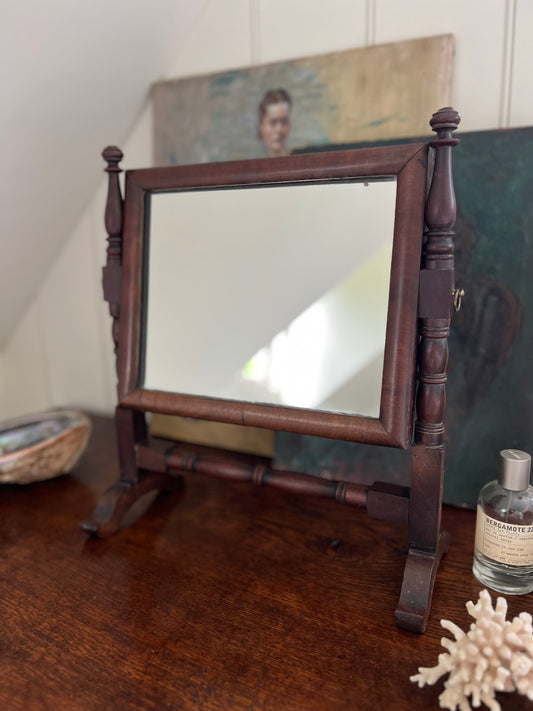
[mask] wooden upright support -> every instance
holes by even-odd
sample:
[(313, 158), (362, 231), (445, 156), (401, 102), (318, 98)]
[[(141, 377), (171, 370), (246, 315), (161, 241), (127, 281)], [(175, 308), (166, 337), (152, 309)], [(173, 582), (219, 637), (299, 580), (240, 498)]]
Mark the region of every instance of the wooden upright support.
[(113, 320), (112, 325), (112, 335), (115, 348), (115, 355), (118, 356), (120, 310), (121, 294), (122, 235), (123, 211), (123, 203), (120, 186), (119, 175), (122, 171), (119, 164), (123, 157), (122, 151), (115, 146), (109, 146), (103, 151), (102, 155), (107, 163), (106, 171), (108, 175), (108, 192), (105, 213), (105, 225), (108, 236), (108, 243), (106, 264), (103, 269), (103, 283), (104, 299), (108, 302), (110, 314)]
[[(152, 490), (165, 488), (170, 485), (171, 476), (167, 473), (141, 471), (137, 464), (136, 450), (137, 444), (144, 442), (148, 436), (144, 413), (124, 408), (118, 406), (115, 411), (115, 423), (117, 434), (120, 475), (119, 479), (104, 493), (90, 519), (81, 523), (82, 530), (99, 537), (108, 537), (117, 531), (125, 514), (140, 497)], [(102, 155), (107, 164), (105, 170), (108, 174), (108, 191), (105, 212), (105, 225), (108, 236), (107, 259), (103, 271), (103, 284), (104, 299), (109, 303), (109, 311), (112, 318), (112, 333), (118, 374), (118, 356), (120, 336), (120, 329), (122, 274), (122, 251), (123, 201), (120, 186), (119, 175), (122, 171), (119, 164), (123, 157), (122, 151), (117, 146), (109, 146), (103, 150)]]
[(435, 149), (434, 171), (426, 206), (425, 218), (427, 227), (421, 265), (419, 305), (419, 325), (418, 386), (416, 404), (415, 441), (412, 450), (412, 461), (408, 532), (409, 536), (409, 548), (399, 605), (396, 611), (396, 621), (402, 627), (422, 633), (426, 628), (436, 572), (441, 558), (449, 547), (449, 535), (441, 530), (441, 516), (444, 463), (445, 414), (448, 355), (448, 344), (454, 283), (454, 258), (453, 227), (456, 215), (456, 206), (451, 167), (451, 149), (459, 141), (451, 136), (461, 120), (458, 113), (451, 108), (444, 108), (433, 115), (430, 123), (438, 138), (429, 144)]

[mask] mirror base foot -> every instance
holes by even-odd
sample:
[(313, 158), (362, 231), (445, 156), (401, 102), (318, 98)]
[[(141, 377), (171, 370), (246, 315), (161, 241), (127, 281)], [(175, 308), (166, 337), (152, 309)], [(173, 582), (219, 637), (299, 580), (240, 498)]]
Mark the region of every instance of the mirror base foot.
[(432, 553), (410, 548), (405, 567), (401, 593), (398, 606), (395, 612), (395, 621), (398, 626), (413, 632), (423, 633), (427, 626), (436, 575), (441, 558), (448, 550), (450, 542), (450, 535), (445, 531), (441, 531), (436, 551)]
[[(182, 477), (173, 476), (167, 473), (140, 471), (136, 482), (125, 479), (119, 479), (109, 488), (102, 495), (91, 517), (80, 524), (81, 528), (90, 535), (99, 538), (108, 538), (140, 516), (152, 502), (156, 495), (162, 490), (171, 491), (182, 486)], [(153, 494), (147, 502), (148, 494)]]

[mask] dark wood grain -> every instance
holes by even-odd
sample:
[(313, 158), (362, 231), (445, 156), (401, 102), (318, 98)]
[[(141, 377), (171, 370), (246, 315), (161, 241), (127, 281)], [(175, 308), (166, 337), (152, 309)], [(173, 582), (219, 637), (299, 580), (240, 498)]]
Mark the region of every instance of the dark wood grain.
[[(0, 708), (12, 711), (162, 711), (353, 711), (437, 709), (442, 683), (422, 689), (408, 681), (419, 665), (434, 666), (441, 650), (439, 618), (447, 617), (466, 629), (471, 621), (464, 603), (477, 598), (480, 587), (471, 573), (474, 531), (474, 513), (445, 507), (444, 524), (454, 534), (450, 550), (441, 563), (433, 600), (433, 614), (423, 637), (397, 628), (392, 618), (407, 545), (404, 526), (369, 519), (364, 513), (331, 502), (190, 474), (183, 490), (158, 497), (147, 514), (109, 540), (92, 540), (80, 531), (77, 524), (119, 473), (113, 421), (96, 417), (89, 449), (73, 475), (27, 487), (3, 486), (0, 499), (0, 537), (3, 561), (0, 582), (1, 667)], [(523, 696), (498, 694), (503, 711), (523, 711), (532, 705)], [(533, 608), (532, 594), (509, 599), (510, 617)]]

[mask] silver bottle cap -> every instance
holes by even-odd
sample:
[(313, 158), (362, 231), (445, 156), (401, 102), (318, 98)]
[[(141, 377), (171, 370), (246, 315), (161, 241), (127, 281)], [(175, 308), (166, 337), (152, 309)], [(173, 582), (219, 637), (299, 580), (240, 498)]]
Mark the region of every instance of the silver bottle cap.
[(505, 449), (500, 452), (500, 474), (498, 480), (500, 485), (506, 489), (516, 491), (524, 491), (529, 487), (530, 481), (530, 476), (531, 456), (527, 453), (523, 451), (512, 449)]

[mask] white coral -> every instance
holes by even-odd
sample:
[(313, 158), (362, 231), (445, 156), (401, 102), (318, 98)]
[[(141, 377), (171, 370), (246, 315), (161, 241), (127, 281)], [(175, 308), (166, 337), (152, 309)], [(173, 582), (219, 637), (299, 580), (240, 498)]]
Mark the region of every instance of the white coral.
[[(468, 612), (476, 621), (467, 633), (448, 620), (441, 620), (441, 625), (452, 633), (456, 641), (442, 637), (441, 644), (448, 651), (440, 654), (436, 667), (420, 667), (417, 674), (409, 678), (421, 687), (427, 684), (432, 685), (445, 674), (450, 674), (444, 685), (444, 691), (439, 697), (440, 707), (454, 711), (458, 708), (462, 711), (470, 711), (483, 703), (492, 711), (500, 711), (501, 707), (494, 696), (496, 691), (510, 692), (515, 691), (533, 700), (533, 636), (532, 615), (523, 612), (511, 621), (506, 621), (507, 601), (499, 596), (494, 609), (488, 590), (482, 590), (476, 605), (469, 601), (466, 605)], [(468, 696), (472, 697), (470, 706)]]

